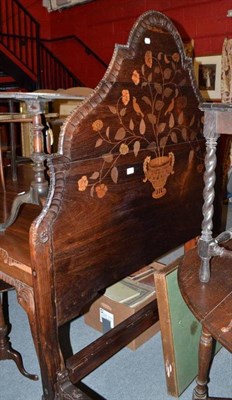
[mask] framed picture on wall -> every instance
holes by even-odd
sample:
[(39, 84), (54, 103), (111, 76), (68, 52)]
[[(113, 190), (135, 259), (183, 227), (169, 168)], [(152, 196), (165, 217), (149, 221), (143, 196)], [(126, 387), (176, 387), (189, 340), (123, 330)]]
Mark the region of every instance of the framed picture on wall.
[(221, 99), (221, 55), (211, 55), (213, 56), (196, 57), (194, 60), (194, 70), (198, 86), (204, 99), (212, 101), (219, 100)]

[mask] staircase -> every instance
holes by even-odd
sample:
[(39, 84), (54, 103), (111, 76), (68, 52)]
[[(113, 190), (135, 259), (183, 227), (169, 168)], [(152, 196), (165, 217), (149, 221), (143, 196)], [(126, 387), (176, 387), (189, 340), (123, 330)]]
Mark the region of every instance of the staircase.
[(83, 86), (84, 84), (76, 77), (65, 66), (46, 46), (41, 40), (40, 35), (40, 25), (20, 3), (18, 0), (0, 0), (0, 91), (23, 90), (31, 91), (37, 89), (51, 89), (66, 88), (76, 86)]
[(10, 76), (2, 70), (0, 68), (0, 92), (3, 92), (8, 91), (6, 92), (12, 91), (16, 91), (20, 90), (19, 84), (18, 84), (14, 78)]

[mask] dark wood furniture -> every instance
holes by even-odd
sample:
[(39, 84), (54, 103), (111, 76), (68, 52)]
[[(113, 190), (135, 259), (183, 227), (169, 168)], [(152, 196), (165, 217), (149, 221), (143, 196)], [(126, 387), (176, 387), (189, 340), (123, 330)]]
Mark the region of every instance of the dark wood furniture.
[(216, 158), (216, 150), (217, 140), (220, 134), (232, 134), (232, 109), (230, 104), (202, 104), (201, 107), (205, 113), (204, 135), (206, 139), (205, 173), (204, 177), (205, 185), (203, 193), (204, 200), (203, 213), (202, 231), (197, 248), (186, 253), (179, 269), (179, 285), (184, 299), (189, 307), (202, 325), (202, 333), (199, 346), (199, 369), (193, 396), (193, 400), (206, 399), (216, 399), (216, 397), (208, 397), (208, 390), (209, 372), (213, 356), (214, 343), (214, 339), (219, 341), (227, 350), (232, 351), (232, 322), (231, 318), (232, 286), (231, 261), (232, 255), (232, 230), (229, 229), (215, 237), (213, 235), (213, 219), (214, 209), (213, 205), (215, 192), (215, 182), (216, 178), (215, 171), (217, 161)]
[[(32, 93), (22, 92), (5, 92), (0, 95), (0, 98), (10, 101), (24, 101), (26, 105), (26, 110), (28, 115), (32, 117), (33, 149), (31, 156), (34, 164), (34, 178), (28, 191), (17, 195), (12, 205), (12, 210), (8, 218), (5, 222), (0, 224), (0, 231), (3, 231), (11, 225), (15, 220), (22, 204), (29, 203), (39, 205), (43, 202), (43, 198), (47, 197), (48, 187), (48, 183), (45, 177), (44, 171), (45, 169), (44, 162), (46, 158), (45, 148), (44, 144), (45, 140), (43, 130), (45, 127), (42, 122), (42, 117), (44, 117), (46, 124), (45, 113), (45, 106), (49, 102), (56, 100), (65, 100), (69, 99), (76, 100), (83, 100), (84, 96), (73, 96), (73, 95), (54, 92), (37, 91)], [(12, 112), (11, 117), (4, 115), (0, 121), (5, 122), (9, 122), (11, 126), (16, 122), (20, 122), (20, 118), (14, 120), (14, 115)], [(46, 137), (48, 154), (51, 152), (50, 137)], [(11, 163), (15, 165), (15, 160)], [(21, 122), (24, 121), (22, 116)], [(16, 168), (12, 165), (13, 170)], [(12, 159), (15, 159), (15, 155)]]
[[(226, 258), (222, 260), (220, 257), (214, 257), (211, 264), (211, 277), (209, 283), (200, 283), (199, 276), (200, 259), (196, 250), (191, 250), (184, 256), (184, 261), (179, 270), (179, 283), (182, 294), (186, 302), (195, 316), (202, 324), (202, 332), (199, 347), (199, 370), (196, 382), (197, 384), (193, 394), (193, 400), (206, 399), (219, 399), (223, 400), (225, 398), (211, 397), (208, 396), (208, 392), (209, 372), (215, 347), (214, 339), (218, 340), (225, 348), (231, 352), (232, 348), (231, 311), (232, 294), (231, 292), (232, 286), (231, 259)], [(232, 249), (232, 243), (228, 243), (228, 248)], [(227, 385), (230, 384), (226, 382), (223, 384)]]
[(13, 360), (16, 364), (20, 372), (26, 377), (33, 380), (37, 380), (38, 376), (30, 374), (25, 370), (21, 354), (16, 350), (12, 348), (8, 335), (9, 335), (11, 327), (9, 322), (8, 305), (7, 295), (10, 290), (15, 290), (12, 286), (1, 280), (0, 281), (0, 360)]
[[(72, 319), (81, 315), (88, 309), (88, 305), (104, 292), (105, 288), (152, 262), (156, 258), (197, 236), (200, 232), (203, 180), (203, 159), (205, 143), (202, 133), (202, 112), (198, 108), (200, 97), (193, 77), (191, 60), (185, 56), (183, 44), (177, 31), (170, 20), (159, 12), (147, 12), (139, 18), (132, 30), (127, 45), (116, 47), (111, 63), (104, 77), (92, 95), (68, 117), (61, 130), (58, 153), (47, 157), (50, 181), (48, 196), (42, 210), (31, 204), (24, 205), (16, 221), (1, 234), (0, 257), (0, 278), (14, 286), (17, 292), (19, 302), (28, 314), (32, 334), (40, 363), (44, 400), (73, 399), (88, 399), (75, 385), (86, 375), (158, 320), (157, 305), (154, 301), (74, 356), (63, 346), (61, 338), (65, 336), (65, 328)], [(7, 205), (8, 210), (14, 197), (13, 190), (7, 190)]]

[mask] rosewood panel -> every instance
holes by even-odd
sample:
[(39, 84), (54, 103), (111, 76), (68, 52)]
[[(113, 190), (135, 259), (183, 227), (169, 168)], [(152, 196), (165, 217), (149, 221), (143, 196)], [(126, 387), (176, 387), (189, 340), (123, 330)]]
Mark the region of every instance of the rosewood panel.
[[(179, 35), (171, 23), (160, 14), (151, 12), (143, 15), (132, 30), (127, 46), (117, 46), (108, 70), (91, 97), (68, 118), (62, 129), (59, 145), (59, 153), (50, 160), (51, 185), (47, 204), (37, 222), (34, 234), (42, 240), (35, 253), (37, 268), (42, 257), (46, 265), (51, 269), (57, 316), (59, 324), (79, 314), (85, 306), (107, 287), (163, 254), (199, 234), (201, 221), (204, 144), (202, 133), (202, 113), (198, 108), (200, 97), (193, 78), (191, 60), (185, 57), (183, 46)], [(52, 255), (50, 260), (44, 259), (44, 254)]]

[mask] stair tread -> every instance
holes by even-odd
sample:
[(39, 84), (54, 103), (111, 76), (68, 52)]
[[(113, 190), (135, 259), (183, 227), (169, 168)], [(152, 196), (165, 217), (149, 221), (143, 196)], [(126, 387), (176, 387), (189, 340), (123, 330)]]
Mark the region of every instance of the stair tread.
[(4, 77), (0, 75), (0, 83), (2, 83), (15, 82), (15, 79), (13, 77), (9, 76), (4, 76)]

